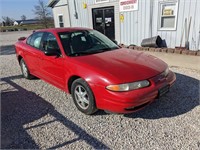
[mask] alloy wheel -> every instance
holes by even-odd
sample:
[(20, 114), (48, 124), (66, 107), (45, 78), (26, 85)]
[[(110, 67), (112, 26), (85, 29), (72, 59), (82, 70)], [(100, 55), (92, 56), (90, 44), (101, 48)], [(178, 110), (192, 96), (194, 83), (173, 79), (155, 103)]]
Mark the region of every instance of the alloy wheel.
[(25, 63), (23, 61), (22, 64), (22, 71), (25, 77), (26, 76), (27, 78), (28, 74), (28, 69)]
[(79, 85), (77, 85), (75, 89), (75, 99), (77, 103), (81, 108), (85, 110), (86, 109), (89, 107), (89, 98), (88, 94), (86, 90), (83, 86)]

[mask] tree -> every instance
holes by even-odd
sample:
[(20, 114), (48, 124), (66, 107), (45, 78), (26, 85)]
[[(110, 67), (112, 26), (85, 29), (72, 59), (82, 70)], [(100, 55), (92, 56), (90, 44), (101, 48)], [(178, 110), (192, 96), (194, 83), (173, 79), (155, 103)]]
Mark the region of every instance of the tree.
[(26, 20), (26, 16), (24, 15), (22, 15), (21, 18), (21, 20)]
[(43, 0), (39, 0), (37, 5), (34, 6), (34, 10), (33, 11), (37, 17), (36, 18), (40, 20), (43, 25), (47, 28), (48, 26), (49, 18), (51, 15), (51, 14), (47, 6), (47, 4), (46, 6)]
[(7, 16), (2, 16), (3, 21), (5, 22), (5, 26), (9, 26), (13, 25), (13, 21), (14, 23), (13, 19), (12, 19)]

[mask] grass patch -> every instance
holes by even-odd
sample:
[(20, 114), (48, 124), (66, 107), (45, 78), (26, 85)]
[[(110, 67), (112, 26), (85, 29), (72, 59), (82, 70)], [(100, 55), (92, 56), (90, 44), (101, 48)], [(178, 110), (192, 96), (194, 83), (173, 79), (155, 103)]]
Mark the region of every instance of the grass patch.
[[(40, 24), (33, 24), (29, 25), (25, 25), (11, 26), (0, 27), (0, 32), (15, 31), (20, 31), (33, 30), (44, 29), (45, 28), (44, 25)], [(48, 28), (54, 28), (54, 24), (50, 24), (49, 23)]]

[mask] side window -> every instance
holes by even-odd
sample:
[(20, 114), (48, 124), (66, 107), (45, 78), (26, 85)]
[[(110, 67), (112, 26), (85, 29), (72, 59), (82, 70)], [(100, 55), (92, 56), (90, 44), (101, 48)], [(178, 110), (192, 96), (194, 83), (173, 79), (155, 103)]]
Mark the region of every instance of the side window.
[(40, 49), (40, 45), (43, 34), (42, 32), (37, 32), (33, 34), (27, 39), (27, 44), (34, 47), (38, 49)]
[(55, 36), (51, 33), (46, 33), (45, 37), (42, 43), (43, 50), (46, 51), (55, 51), (59, 53), (60, 55), (61, 53), (60, 48), (59, 47)]

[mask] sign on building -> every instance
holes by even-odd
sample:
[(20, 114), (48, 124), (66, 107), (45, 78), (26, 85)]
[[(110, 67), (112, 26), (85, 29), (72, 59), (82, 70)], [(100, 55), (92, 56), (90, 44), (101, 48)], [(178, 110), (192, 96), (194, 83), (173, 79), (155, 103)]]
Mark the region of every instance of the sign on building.
[(120, 0), (119, 3), (120, 8), (120, 12), (131, 11), (139, 10), (138, 9), (138, 0)]
[(108, 0), (95, 0), (95, 4), (103, 3), (108, 2), (110, 1)]

